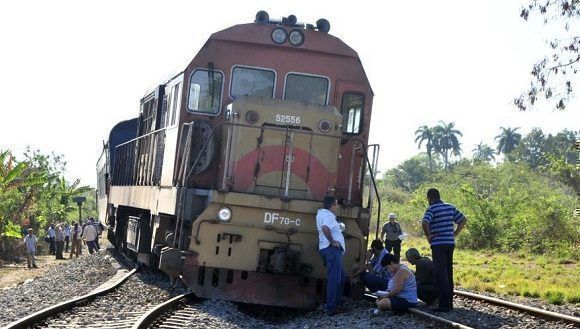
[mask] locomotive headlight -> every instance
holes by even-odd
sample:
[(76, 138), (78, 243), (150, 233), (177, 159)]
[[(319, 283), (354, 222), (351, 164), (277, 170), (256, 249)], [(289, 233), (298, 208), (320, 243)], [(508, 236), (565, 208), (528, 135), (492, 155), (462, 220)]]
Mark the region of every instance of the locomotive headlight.
[(326, 133), (330, 131), (332, 126), (331, 122), (328, 120), (324, 119), (319, 122), (319, 127), (320, 131)]
[(287, 39), (287, 35), (288, 37), (286, 30), (282, 28), (277, 28), (272, 31), (272, 36), (271, 34), (272, 39), (276, 44), (280, 44), (284, 43)]
[(303, 44), (305, 39), (303, 32), (297, 29), (295, 29), (290, 33), (289, 38), (290, 43), (294, 46), (299, 46)]
[(259, 119), (259, 113), (253, 110), (251, 110), (247, 112), (245, 116), (246, 120), (247, 121), (252, 124), (255, 124)]
[(232, 214), (231, 209), (227, 207), (223, 207), (219, 209), (217, 213), (218, 220), (222, 222), (228, 222), (231, 220)]

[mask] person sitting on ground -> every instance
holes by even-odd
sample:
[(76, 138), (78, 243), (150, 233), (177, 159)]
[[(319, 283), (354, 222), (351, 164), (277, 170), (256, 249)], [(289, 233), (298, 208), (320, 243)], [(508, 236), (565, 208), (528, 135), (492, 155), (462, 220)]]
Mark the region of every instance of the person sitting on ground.
[(414, 248), (411, 248), (406, 251), (406, 258), (411, 264), (416, 266), (415, 276), (416, 280), (418, 298), (424, 302), (429, 306), (438, 304), (439, 290), (433, 262), (427, 257), (422, 257), (418, 250)]
[(377, 309), (371, 310), (371, 315), (379, 315), (381, 310), (391, 310), (397, 312), (403, 312), (417, 305), (418, 301), (417, 296), (417, 288), (414, 274), (407, 266), (399, 264), (399, 262), (394, 255), (386, 254), (382, 259), (381, 264), (386, 267), (393, 275), (392, 279), (390, 280), (386, 291), (377, 291), (376, 294), (378, 298), (376, 302)]
[(372, 241), (370, 251), (371, 255), (366, 264), (355, 270), (353, 277), (360, 275), (360, 279), (365, 285), (370, 292), (375, 292), (378, 290), (386, 290), (387, 288), (388, 282), (391, 276), (387, 269), (381, 265), (381, 260), (383, 259), (384, 255), (389, 253), (384, 247), (381, 239)]

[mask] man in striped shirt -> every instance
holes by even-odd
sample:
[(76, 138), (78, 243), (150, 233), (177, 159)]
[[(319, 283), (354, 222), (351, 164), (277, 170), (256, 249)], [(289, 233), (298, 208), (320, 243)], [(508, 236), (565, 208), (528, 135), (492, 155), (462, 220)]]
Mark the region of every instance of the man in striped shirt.
[[(453, 308), (452, 300), (453, 298), (453, 269), (452, 267), (455, 238), (464, 227), (467, 221), (464, 215), (452, 205), (441, 201), (440, 194), (437, 189), (432, 188), (428, 190), (427, 195), (429, 206), (426, 211), (423, 218), (422, 225), (423, 229), (432, 249), (432, 256), (439, 287), (439, 305), (434, 311), (447, 312)], [(454, 230), (454, 223), (458, 225)]]

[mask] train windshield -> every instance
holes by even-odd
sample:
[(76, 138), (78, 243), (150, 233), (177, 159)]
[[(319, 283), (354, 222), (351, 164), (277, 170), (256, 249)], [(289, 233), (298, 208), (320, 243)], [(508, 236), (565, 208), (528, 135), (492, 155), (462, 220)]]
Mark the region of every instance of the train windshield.
[(232, 73), (231, 97), (236, 98), (242, 96), (251, 95), (271, 98), (273, 97), (275, 77), (275, 73), (269, 70), (244, 67), (235, 67)]
[(329, 84), (329, 80), (324, 77), (314, 76), (291, 73), (286, 76), (286, 80), (284, 96), (284, 100), (293, 100), (322, 105), (327, 105), (328, 90)]
[(200, 112), (214, 114), (218, 113), (220, 108), (223, 79), (223, 73), (213, 70), (198, 69), (191, 75), (188, 102), (188, 110), (192, 112)]

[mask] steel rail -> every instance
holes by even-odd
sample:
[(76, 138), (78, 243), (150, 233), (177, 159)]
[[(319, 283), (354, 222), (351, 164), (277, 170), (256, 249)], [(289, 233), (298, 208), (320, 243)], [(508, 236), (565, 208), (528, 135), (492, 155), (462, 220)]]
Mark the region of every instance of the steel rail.
[[(408, 308), (408, 312), (422, 318), (446, 325), (448, 327), (452, 328), (469, 329), (473, 329), (473, 328), (465, 325), (442, 318), (426, 312), (421, 311), (415, 308)], [(371, 300), (375, 300), (378, 298), (374, 295), (370, 294), (364, 294), (365, 298)]]
[(135, 324), (130, 328), (135, 329), (144, 329), (150, 326), (164, 313), (178, 305), (181, 301), (194, 298), (196, 296), (191, 292), (189, 293), (182, 294), (173, 298), (158, 305), (154, 308), (150, 310), (139, 318)]
[(8, 324), (2, 329), (12, 329), (29, 327), (56, 314), (72, 309), (78, 304), (88, 301), (105, 294), (115, 289), (124, 282), (131, 276), (136, 273), (137, 269), (133, 269), (122, 277), (110, 287), (98, 289), (85, 295), (78, 297), (69, 300), (43, 309), (21, 319)]
[(516, 303), (496, 298), (469, 292), (458, 290), (454, 290), (454, 294), (464, 297), (472, 299), (481, 300), (490, 303), (533, 314), (544, 318), (548, 318), (552, 319), (565, 321), (573, 324), (580, 327), (580, 318), (568, 315), (545, 310)]

